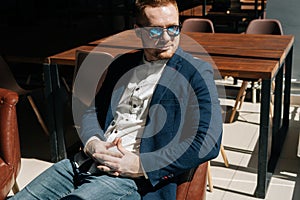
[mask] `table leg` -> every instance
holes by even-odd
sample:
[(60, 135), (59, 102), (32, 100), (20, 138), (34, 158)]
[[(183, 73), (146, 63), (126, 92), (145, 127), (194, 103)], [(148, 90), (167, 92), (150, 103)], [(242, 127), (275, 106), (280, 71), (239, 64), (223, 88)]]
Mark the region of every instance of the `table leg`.
[(202, 17), (205, 17), (206, 15), (206, 7), (207, 3), (206, 0), (203, 0), (202, 5)]
[(63, 102), (61, 101), (62, 97), (62, 91), (60, 85), (57, 65), (48, 64), (44, 64), (44, 72), (45, 90), (45, 94), (47, 109), (46, 108), (47, 114), (47, 122), (49, 129), (50, 144), (51, 152), (51, 161), (56, 162), (65, 158), (66, 158), (66, 151), (64, 138), (63, 127)]
[(262, 92), (260, 128), (259, 143), (258, 168), (257, 186), (256, 190), (255, 195), (260, 198), (265, 198), (266, 193), (268, 185), (268, 180), (267, 176), (268, 170), (272, 172), (275, 168), (278, 157), (281, 151), (282, 147), (289, 125), (290, 94), (291, 82), (292, 64), (293, 46), (287, 56), (285, 60), (285, 82), (284, 93), (283, 116), (282, 125), (280, 128), (281, 114), (282, 97), (283, 71), (284, 67), (282, 65), (276, 76), (275, 96), (274, 113), (272, 135), (272, 143), (271, 156), (268, 168), (267, 167), (268, 160), (267, 156), (268, 152), (268, 134), (269, 120), (268, 116), (269, 110), (270, 96), (271, 80), (263, 80), (262, 85)]
[(264, 198), (266, 194), (267, 186), (267, 174), (268, 152), (268, 144), (269, 122), (270, 100), (271, 84), (271, 80), (262, 80), (262, 89), (261, 93), (262, 97), (261, 96), (260, 121), (259, 142), (258, 162), (257, 183), (257, 187), (255, 192), (255, 196), (260, 198)]
[(282, 111), (282, 98), (283, 78), (283, 66), (281, 66), (276, 76), (275, 83), (274, 105), (274, 110), (272, 134), (271, 156), (269, 161), (268, 170), (269, 171), (273, 173), (275, 169), (278, 158), (281, 150), (280, 145), (281, 141), (280, 132), (281, 123)]
[[(272, 147), (271, 156), (268, 169), (270, 172), (274, 172), (282, 147), (284, 143), (289, 125), (289, 120), (290, 98), (291, 79), (292, 57), (292, 48), (286, 58), (285, 63), (282, 63), (280, 70), (276, 76), (276, 80), (275, 99), (275, 103), (274, 107), (275, 113), (273, 121), (274, 122), (272, 134)], [(283, 114), (283, 118), (282, 123), (280, 128), (281, 117), (282, 101), (283, 73), (284, 67), (285, 65), (285, 82), (284, 95)]]
[(293, 50), (293, 47), (292, 47), (287, 56), (285, 60), (285, 80), (284, 97), (284, 102), (283, 119), (283, 127), (286, 129), (288, 129), (289, 125), (290, 100), (291, 79), (292, 69)]
[(258, 0), (255, 0), (255, 5), (254, 3), (255, 11), (255, 18), (258, 18), (259, 17), (258, 12)]
[(275, 113), (273, 121), (274, 122), (273, 126), (272, 137), (272, 146), (271, 157), (269, 163), (268, 169), (270, 172), (274, 172), (281, 151), (283, 146), (289, 125), (289, 119), (290, 97), (291, 79), (292, 57), (292, 48), (286, 58), (285, 63), (282, 63), (282, 65), (285, 65), (285, 82), (284, 95), (283, 114), (283, 118), (282, 123), (280, 128), (281, 116), (282, 100), (283, 74), (284, 66), (281, 66), (280, 70), (276, 76), (275, 101), (274, 109)]

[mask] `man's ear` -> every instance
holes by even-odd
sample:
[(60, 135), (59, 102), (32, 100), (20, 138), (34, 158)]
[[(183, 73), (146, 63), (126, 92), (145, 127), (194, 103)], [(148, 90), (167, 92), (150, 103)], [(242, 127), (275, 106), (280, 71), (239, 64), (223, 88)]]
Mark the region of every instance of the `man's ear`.
[(134, 26), (135, 32), (137, 37), (141, 38), (141, 29), (138, 25), (134, 24)]

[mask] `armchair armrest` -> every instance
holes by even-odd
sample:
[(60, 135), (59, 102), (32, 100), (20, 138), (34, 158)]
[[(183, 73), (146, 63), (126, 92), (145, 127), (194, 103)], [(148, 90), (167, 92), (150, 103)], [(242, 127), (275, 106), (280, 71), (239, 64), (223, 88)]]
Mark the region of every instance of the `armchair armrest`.
[(0, 88), (0, 158), (8, 165), (13, 166), (14, 170), (15, 176), (16, 177), (20, 169), (21, 158), (20, 151), (20, 146), (18, 128), (16, 109), (16, 105), (18, 101), (18, 95), (14, 92), (6, 89)]
[(201, 200), (205, 200), (206, 198), (206, 188), (207, 174), (208, 162), (205, 162), (194, 169), (188, 172), (188, 174), (185, 174), (186, 179), (182, 183), (177, 186), (177, 199), (180, 200), (197, 200), (195, 199)]

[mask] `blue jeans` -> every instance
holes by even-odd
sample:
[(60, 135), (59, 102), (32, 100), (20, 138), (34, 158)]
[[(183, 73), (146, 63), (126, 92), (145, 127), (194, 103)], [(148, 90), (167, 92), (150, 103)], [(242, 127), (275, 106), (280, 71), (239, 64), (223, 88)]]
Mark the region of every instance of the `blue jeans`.
[(116, 177), (105, 175), (82, 175), (78, 177), (74, 169), (70, 160), (66, 159), (55, 164), (36, 178), (22, 190), (10, 198), (10, 200), (33, 200), (60, 199), (67, 200), (72, 199), (77, 200), (81, 200), (85, 199), (90, 200), (96, 199), (111, 200), (136, 200), (141, 198), (134, 180), (126, 178)]

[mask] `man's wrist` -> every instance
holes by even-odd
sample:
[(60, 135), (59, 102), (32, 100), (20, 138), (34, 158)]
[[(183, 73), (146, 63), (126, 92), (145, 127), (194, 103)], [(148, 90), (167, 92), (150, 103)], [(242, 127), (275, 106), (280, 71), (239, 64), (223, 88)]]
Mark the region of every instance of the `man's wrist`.
[(89, 138), (85, 145), (83, 151), (84, 149), (84, 153), (87, 155), (90, 155), (94, 153), (93, 150), (93, 145), (92, 143), (96, 141), (100, 141), (101, 140), (97, 137), (95, 136), (91, 136), (93, 137)]

